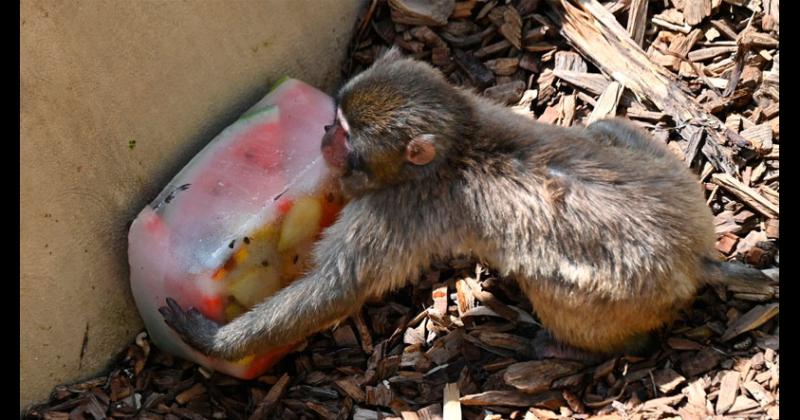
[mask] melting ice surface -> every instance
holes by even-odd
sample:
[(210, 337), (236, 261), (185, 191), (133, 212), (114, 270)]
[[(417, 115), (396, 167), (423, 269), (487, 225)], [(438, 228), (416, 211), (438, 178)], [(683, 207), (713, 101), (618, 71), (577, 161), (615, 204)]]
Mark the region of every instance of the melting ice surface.
[(143, 210), (132, 224), (129, 234), (129, 261), (131, 268), (131, 286), (138, 309), (154, 342), (162, 349), (232, 375), (242, 377), (253, 375), (253, 370), (246, 373), (248, 363), (231, 363), (207, 358), (190, 349), (164, 323), (157, 309), (163, 305), (166, 297), (174, 297), (184, 308), (191, 306), (200, 307), (221, 294), (222, 283), (212, 279), (213, 273), (230, 259), (238, 241), (276, 217), (279, 200), (310, 194), (329, 178), (329, 174), (320, 152), (320, 142), (326, 125), (334, 120), (334, 105), (332, 99), (318, 90), (297, 80), (289, 79), (280, 84), (239, 119), (216, 137), (178, 173), (155, 200)]

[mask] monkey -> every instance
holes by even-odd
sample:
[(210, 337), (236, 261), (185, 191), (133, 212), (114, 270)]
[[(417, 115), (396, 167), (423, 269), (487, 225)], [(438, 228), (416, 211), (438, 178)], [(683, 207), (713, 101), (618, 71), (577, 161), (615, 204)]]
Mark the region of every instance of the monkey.
[[(646, 347), (655, 331), (674, 321), (703, 285), (769, 280), (755, 268), (723, 261), (715, 249), (713, 219), (696, 176), (664, 146), (641, 129), (622, 119), (599, 120), (584, 127), (564, 127), (536, 122), (470, 90), (449, 84), (441, 73), (429, 64), (406, 57), (393, 47), (366, 70), (346, 82), (335, 95), (336, 117), (322, 135), (321, 152), (349, 201), (313, 249), (313, 269), (230, 323), (220, 326), (192, 308), (185, 310), (169, 297), (160, 311), (165, 321), (188, 344), (207, 355), (231, 360), (297, 341), (328, 328), (359, 310), (367, 299), (383, 296), (417, 280), (432, 262), (466, 254), (485, 262), (502, 276), (517, 281), (551, 340), (550, 349), (567, 349), (564, 357), (635, 353)], [(559, 351), (541, 351), (542, 357), (558, 357)]]

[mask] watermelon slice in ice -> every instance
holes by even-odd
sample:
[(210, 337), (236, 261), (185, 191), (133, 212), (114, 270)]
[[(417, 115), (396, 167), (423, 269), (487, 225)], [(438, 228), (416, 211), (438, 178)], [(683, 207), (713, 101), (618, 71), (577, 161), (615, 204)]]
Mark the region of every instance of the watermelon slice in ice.
[(131, 268), (131, 286), (138, 309), (155, 344), (164, 350), (239, 378), (251, 378), (260, 374), (293, 347), (289, 346), (264, 354), (252, 355), (235, 362), (209, 358), (191, 349), (163, 322), (158, 310), (169, 296), (185, 307), (193, 306), (220, 323), (229, 322), (291, 282), (310, 268), (309, 253), (322, 229), (333, 223), (344, 202), (321, 156), (320, 143), (326, 125), (334, 120), (334, 105), (332, 99), (315, 88), (294, 79), (284, 79), (272, 91), (214, 139), (178, 173), (157, 198), (139, 214), (129, 231), (129, 261)]

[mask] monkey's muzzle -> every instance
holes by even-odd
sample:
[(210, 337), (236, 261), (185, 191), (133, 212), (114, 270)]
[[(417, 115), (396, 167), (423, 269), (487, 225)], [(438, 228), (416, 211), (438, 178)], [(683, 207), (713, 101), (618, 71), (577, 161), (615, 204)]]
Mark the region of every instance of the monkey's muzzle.
[(324, 158), (329, 165), (335, 169), (342, 171), (346, 170), (348, 149), (347, 138), (347, 132), (338, 122), (326, 127), (326, 131), (321, 144), (321, 151)]

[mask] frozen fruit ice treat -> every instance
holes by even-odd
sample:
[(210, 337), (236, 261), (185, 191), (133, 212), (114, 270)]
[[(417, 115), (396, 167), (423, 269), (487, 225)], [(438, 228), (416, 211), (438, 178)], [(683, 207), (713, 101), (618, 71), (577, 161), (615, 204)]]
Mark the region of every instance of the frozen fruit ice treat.
[(169, 296), (185, 307), (193, 306), (211, 319), (223, 324), (239, 316), (297, 278), (310, 268), (310, 251), (323, 229), (333, 223), (344, 202), (337, 185), (322, 158), (319, 145), (326, 126), (334, 120), (335, 107), (331, 98), (313, 87), (294, 79), (285, 79), (240, 118), (216, 137), (178, 173), (157, 198), (140, 212), (129, 230), (129, 258), (132, 290), (138, 308), (153, 341), (162, 349), (232, 376), (248, 379), (259, 375), (292, 349), (291, 345), (263, 354), (255, 354), (233, 362), (207, 357), (189, 347), (164, 322), (158, 310)]

